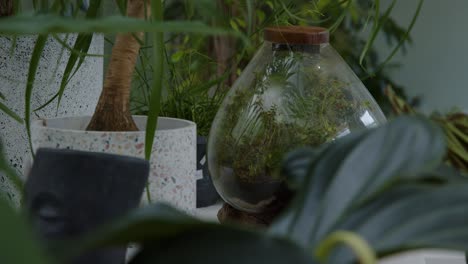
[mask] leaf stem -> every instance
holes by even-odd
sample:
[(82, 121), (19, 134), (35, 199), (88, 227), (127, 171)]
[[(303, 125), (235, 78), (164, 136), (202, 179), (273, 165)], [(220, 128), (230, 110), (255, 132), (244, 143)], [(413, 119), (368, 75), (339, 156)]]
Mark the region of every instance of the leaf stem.
[(377, 259), (376, 255), (374, 251), (370, 246), (362, 237), (355, 233), (347, 231), (338, 231), (333, 233), (323, 240), (319, 245), (315, 251), (315, 255), (322, 263), (326, 263), (328, 257), (333, 249), (339, 244), (345, 244), (352, 249), (361, 264), (373, 264), (377, 263)]

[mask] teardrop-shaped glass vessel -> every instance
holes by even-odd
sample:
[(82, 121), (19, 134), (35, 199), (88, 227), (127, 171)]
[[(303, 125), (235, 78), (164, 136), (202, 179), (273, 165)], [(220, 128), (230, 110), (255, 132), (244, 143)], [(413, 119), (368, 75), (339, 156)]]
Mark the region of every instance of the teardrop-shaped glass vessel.
[(208, 145), (208, 165), (216, 189), (225, 201), (239, 210), (257, 213), (273, 209), (284, 199), (287, 192), (283, 179), (279, 172), (282, 159), (286, 153), (296, 148), (306, 146), (316, 146), (356, 131), (384, 123), (386, 119), (381, 110), (364, 85), (340, 56), (328, 43), (329, 35), (326, 29), (315, 27), (290, 27), (268, 27), (265, 31), (265, 42), (231, 89), (218, 112), (211, 128)]

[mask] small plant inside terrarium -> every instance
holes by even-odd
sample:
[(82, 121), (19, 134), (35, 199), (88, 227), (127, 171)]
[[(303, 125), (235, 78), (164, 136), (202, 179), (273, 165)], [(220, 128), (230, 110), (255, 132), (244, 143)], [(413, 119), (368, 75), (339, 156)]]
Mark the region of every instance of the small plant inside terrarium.
[[(267, 41), (259, 52), (243, 73), (224, 102), (214, 121), (209, 140), (209, 166), (216, 188), (225, 201), (238, 209), (249, 212), (261, 212), (275, 208), (287, 199), (289, 194), (279, 170), (284, 155), (295, 148), (306, 146), (317, 146), (353, 131), (384, 122), (385, 118), (374, 101), (360, 81), (328, 43), (328, 33), (322, 28), (296, 28), (308, 34), (323, 34), (310, 43), (278, 43)], [(278, 32), (281, 28), (268, 29)]]

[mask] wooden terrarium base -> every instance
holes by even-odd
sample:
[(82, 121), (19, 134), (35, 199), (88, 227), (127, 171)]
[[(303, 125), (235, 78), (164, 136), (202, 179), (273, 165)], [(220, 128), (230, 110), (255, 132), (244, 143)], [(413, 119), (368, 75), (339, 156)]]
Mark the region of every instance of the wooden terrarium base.
[(239, 224), (253, 226), (262, 227), (266, 227), (270, 225), (279, 214), (281, 210), (275, 210), (257, 214), (244, 212), (237, 209), (226, 203), (224, 203), (223, 207), (219, 210), (217, 216), (220, 223), (225, 224)]

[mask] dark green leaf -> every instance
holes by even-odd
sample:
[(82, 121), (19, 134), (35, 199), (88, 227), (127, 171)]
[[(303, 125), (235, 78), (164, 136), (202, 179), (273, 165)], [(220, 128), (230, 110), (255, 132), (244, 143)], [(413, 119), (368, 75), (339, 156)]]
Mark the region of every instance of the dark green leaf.
[(39, 35), (36, 41), (31, 58), (29, 66), (27, 81), (25, 93), (25, 99), (24, 101), (25, 105), (24, 122), (25, 120), (26, 129), (28, 137), (29, 145), (31, 152), (33, 153), (32, 149), (31, 136), (31, 131), (30, 127), (31, 123), (31, 101), (37, 69), (48, 37), (47, 35)]
[(426, 120), (415, 118), (406, 117), (397, 119), (393, 122), (374, 131), (361, 141), (344, 160), (340, 162), (340, 167), (336, 174), (328, 174), (329, 169), (313, 172), (317, 174), (326, 174), (333, 179), (320, 202), (328, 206), (322, 207), (318, 213), (320, 219), (317, 224), (317, 238), (321, 237), (331, 230), (334, 224), (351, 208), (353, 203), (358, 203), (379, 191), (403, 174), (411, 174), (421, 170), (428, 170), (435, 169), (441, 162), (445, 154), (445, 146), (442, 132), (438, 127)]
[(218, 229), (214, 230), (209, 228), (199, 228), (191, 232), (187, 232), (155, 243), (148, 243), (143, 245), (143, 250), (129, 263), (134, 264), (147, 264), (160, 263), (183, 264), (189, 263), (198, 264), (214, 263), (233, 264), (254, 264), (265, 263), (278, 264), (293, 263), (316, 264), (311, 254), (289, 241), (264, 236), (259, 234), (249, 233), (227, 228)]
[[(165, 58), (164, 35), (160, 32), (155, 32), (153, 35), (153, 56), (154, 60), (153, 65), (153, 86), (151, 91), (148, 115), (146, 126), (145, 141), (145, 157), (148, 161), (151, 157), (154, 139), (156, 132), (160, 108), (162, 94), (164, 73), (164, 62)], [(152, 14), (152, 18), (153, 22), (161, 22), (163, 19), (163, 4), (161, 0), (154, 0), (151, 2)], [(151, 202), (151, 199), (148, 191), (148, 198)]]
[(17, 114), (12, 110), (6, 106), (6, 105), (1, 102), (0, 103), (0, 111), (4, 112), (6, 114), (11, 117), (15, 120), (20, 123), (23, 123), (23, 119)]
[[(64, 71), (60, 86), (58, 94), (57, 110), (60, 105), (61, 100), (65, 91), (65, 89), (70, 80), (80, 67), (84, 61), (85, 57), (72, 52), (71, 53)], [(87, 53), (91, 44), (93, 36), (92, 34), (79, 34), (76, 39), (73, 49), (78, 51), (81, 53)], [(73, 73), (73, 68), (75, 70)]]
[[(22, 196), (24, 183), (23, 182), (20, 177), (15, 170), (10, 167), (9, 162), (5, 159), (3, 143), (0, 140), (0, 173), (1, 171), (13, 185), (13, 188), (14, 186), (16, 192)], [(20, 197), (20, 205), (22, 201), (22, 197)]]
[[(61, 101), (67, 85), (71, 79), (80, 68), (84, 61), (86, 57), (82, 55), (88, 52), (93, 38), (93, 34), (81, 33), (77, 35), (73, 49), (79, 53), (71, 53), (63, 74), (62, 80), (60, 86), (58, 93), (57, 109), (59, 108)], [(90, 7), (87, 12), (86, 17), (90, 19), (95, 19), (99, 13), (99, 9), (101, 5), (101, 0), (95, 0), (91, 2)], [(76, 70), (72, 73), (73, 68)]]
[(356, 205), (368, 199), (397, 180), (403, 175), (412, 175), (421, 170), (428, 170), (436, 168), (440, 163), (445, 153), (445, 146), (441, 130), (429, 121), (415, 117), (402, 117), (387, 125), (373, 130), (351, 135), (338, 140), (322, 152), (319, 159), (315, 160), (315, 164), (304, 165), (310, 167), (294, 201), (293, 205), (273, 227), (272, 232), (288, 235), (301, 243), (306, 244), (316, 243), (329, 233), (342, 217)]
[[(364, 206), (357, 208), (344, 219), (344, 223), (336, 228), (343, 230), (352, 230), (360, 235), (373, 246), (380, 256), (411, 249), (430, 248), (440, 248), (464, 250), (468, 247), (468, 229), (466, 225), (468, 218), (467, 192), (468, 184), (465, 179), (464, 183), (452, 183), (444, 185), (432, 185), (410, 184), (396, 187), (378, 197)], [(338, 263), (340, 259), (350, 259), (350, 251), (338, 250), (332, 258), (332, 263)]]
[(39, 264), (49, 264), (54, 263), (47, 259), (36, 240), (33, 238), (31, 230), (28, 229), (23, 217), (19, 215), (0, 198), (0, 218), (3, 222), (0, 226), (0, 259), (2, 263), (9, 263), (14, 264), (18, 263)]
[(313, 231), (315, 227), (316, 215), (321, 205), (321, 197), (330, 183), (332, 179), (329, 174), (317, 174), (309, 172), (311, 171), (323, 171), (328, 169), (332, 175), (340, 168), (337, 165), (349, 155), (352, 150), (367, 134), (366, 131), (348, 136), (340, 140), (337, 147), (331, 147), (336, 143), (331, 143), (330, 147), (320, 152), (320, 158), (317, 158), (317, 152), (312, 150), (301, 150), (291, 153), (284, 162), (283, 172), (293, 184), (292, 187), (296, 186), (301, 188), (296, 189), (297, 194), (291, 205), (273, 225), (269, 230), (273, 233), (291, 237), (304, 245), (308, 244)]
[(166, 205), (156, 204), (148, 207), (142, 208), (87, 240), (81, 250), (86, 249), (112, 245), (125, 245), (131, 242), (138, 242), (143, 245), (143, 249), (131, 263), (206, 263), (207, 257), (218, 262), (227, 263), (250, 263), (254, 264), (263, 263), (315, 263), (310, 252), (288, 240), (241, 228), (219, 225), (220, 224), (202, 222), (184, 214)]
[(118, 16), (113, 16), (102, 18), (91, 19), (77, 18), (76, 19), (66, 18), (54, 15), (48, 15), (26, 16), (20, 16), (8, 17), (0, 20), (0, 33), (13, 35), (24, 34), (38, 34), (61, 33), (115, 33), (136, 32), (140, 31), (158, 33), (156, 32), (193, 33), (209, 35), (231, 35), (239, 37), (247, 44), (248, 40), (244, 35), (234, 31), (221, 28), (211, 27), (199, 22), (189, 22), (169, 21), (165, 22), (155, 21), (147, 21), (128, 17)]
[(386, 201), (384, 206), (375, 209), (361, 225), (356, 230), (373, 245), (375, 249), (382, 253), (386, 253), (393, 252), (407, 248), (445, 248), (453, 246), (446, 243), (451, 242), (451, 237), (455, 237), (457, 242), (457, 249), (467, 250), (468, 246), (468, 236), (463, 239), (458, 239), (459, 232), (468, 233), (468, 191), (468, 183), (463, 184), (451, 184), (431, 190), (407, 193), (402, 195), (405, 199)]

